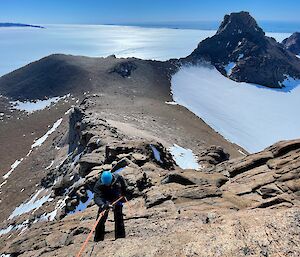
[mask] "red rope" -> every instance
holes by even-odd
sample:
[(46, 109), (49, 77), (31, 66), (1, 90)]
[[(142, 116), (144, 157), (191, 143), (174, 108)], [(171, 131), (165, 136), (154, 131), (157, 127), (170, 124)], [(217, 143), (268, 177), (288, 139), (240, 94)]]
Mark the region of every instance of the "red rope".
[[(88, 242), (93, 234), (93, 233), (95, 230), (102, 217), (107, 210), (105, 210), (101, 212), (98, 218), (92, 228), (86, 239), (82, 245), (82, 248), (81, 246), (80, 250), (76, 256), (76, 257), (80, 257), (82, 254)], [(125, 197), (122, 196), (119, 198), (111, 204), (113, 206), (123, 198)]]
[(134, 215), (132, 213), (132, 209), (126, 196), (124, 198), (128, 207), (130, 216)]

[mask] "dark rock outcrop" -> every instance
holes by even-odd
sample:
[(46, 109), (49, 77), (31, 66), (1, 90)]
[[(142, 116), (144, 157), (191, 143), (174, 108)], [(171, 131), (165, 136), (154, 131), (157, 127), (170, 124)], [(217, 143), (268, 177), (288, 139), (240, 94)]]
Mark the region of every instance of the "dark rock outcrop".
[(26, 24), (20, 23), (0, 23), (0, 27), (25, 27), (38, 28), (42, 28), (44, 29), (45, 27), (37, 25)]
[(127, 62), (123, 62), (115, 66), (110, 72), (111, 73), (116, 73), (123, 77), (124, 78), (129, 77), (133, 71), (137, 68), (137, 66), (134, 62), (130, 61), (125, 61)]
[(289, 76), (293, 78), (300, 78), (300, 60), (272, 38), (266, 37), (264, 32), (258, 25), (253, 17), (247, 12), (241, 12), (239, 13), (234, 13), (225, 16), (221, 25), (215, 35), (200, 42), (198, 46), (193, 53), (184, 59), (182, 59), (183, 63), (192, 63), (196, 64), (203, 61), (210, 62), (224, 75), (235, 81), (252, 83), (262, 85), (269, 87), (280, 88), (284, 86), (283, 81)]
[(199, 155), (198, 161), (200, 165), (201, 165), (205, 167), (210, 167), (218, 164), (225, 161), (229, 160), (230, 155), (221, 147), (219, 146), (212, 146), (202, 151)]
[(284, 39), (282, 43), (285, 49), (286, 49), (297, 55), (299, 55), (300, 53), (300, 34), (299, 32), (295, 32), (288, 38)]

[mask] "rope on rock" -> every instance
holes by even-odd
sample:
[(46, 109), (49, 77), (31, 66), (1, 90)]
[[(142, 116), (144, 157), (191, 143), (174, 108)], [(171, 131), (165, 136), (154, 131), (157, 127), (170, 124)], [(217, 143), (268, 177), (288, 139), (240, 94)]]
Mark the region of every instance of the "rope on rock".
[[(80, 250), (76, 256), (77, 257), (81, 257), (84, 250), (86, 246), (97, 226), (105, 212), (109, 210), (105, 210), (100, 213), (98, 218), (92, 228), (86, 239), (82, 245), (82, 248), (81, 246)], [(125, 197), (123, 196), (122, 196), (119, 198), (110, 205), (114, 206), (117, 203), (122, 199)]]
[(129, 215), (132, 216), (133, 215), (132, 211), (132, 207), (130, 205), (128, 200), (126, 196), (124, 198), (128, 207), (129, 211)]

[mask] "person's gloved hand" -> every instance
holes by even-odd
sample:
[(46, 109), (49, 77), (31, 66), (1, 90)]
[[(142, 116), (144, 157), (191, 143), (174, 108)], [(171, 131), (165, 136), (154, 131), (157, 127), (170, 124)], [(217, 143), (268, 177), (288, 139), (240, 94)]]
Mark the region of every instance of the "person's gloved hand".
[(107, 203), (104, 204), (100, 207), (104, 210), (108, 210), (110, 207), (111, 206)]

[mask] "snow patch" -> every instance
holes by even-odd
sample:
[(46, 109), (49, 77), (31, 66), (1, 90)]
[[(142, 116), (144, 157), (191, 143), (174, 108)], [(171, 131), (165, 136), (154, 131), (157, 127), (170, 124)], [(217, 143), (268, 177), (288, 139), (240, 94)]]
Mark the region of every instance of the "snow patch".
[(80, 212), (86, 209), (88, 205), (94, 197), (94, 193), (92, 191), (88, 190), (87, 191), (88, 197), (87, 201), (84, 202), (80, 201), (78, 205), (74, 211), (69, 212), (69, 214), (74, 214), (78, 212)]
[(14, 226), (11, 225), (7, 227), (8, 228), (2, 229), (0, 231), (0, 236), (4, 234), (6, 234), (12, 231), (14, 227)]
[(161, 156), (160, 152), (159, 152), (155, 146), (151, 145), (150, 146), (153, 152), (154, 156), (154, 157), (156, 160), (157, 161), (161, 163), (162, 163)]
[(83, 154), (84, 153), (81, 153), (77, 154), (75, 157), (74, 155), (73, 162), (72, 164), (75, 165), (79, 162), (80, 159)]
[(184, 106), (201, 118), (215, 130), (231, 141), (239, 145), (249, 152), (257, 152), (278, 141), (299, 138), (300, 136), (300, 118), (299, 114), (300, 104), (300, 85), (300, 80), (288, 78), (283, 82), (287, 88), (279, 89), (273, 89), (247, 83), (241, 83), (233, 81), (225, 77), (217, 71), (214, 67), (210, 68), (199, 66), (192, 67), (184, 67), (173, 76), (171, 82), (174, 101)]
[(37, 222), (42, 221), (53, 221), (55, 218), (57, 214), (57, 209), (53, 210), (52, 212), (48, 213), (44, 213), (37, 221)]
[(72, 108), (71, 108), (64, 113), (66, 115), (67, 115), (74, 109)]
[(1, 188), (1, 187), (7, 183), (7, 180), (3, 181), (0, 185), (0, 190)]
[(247, 156), (247, 154), (242, 151), (238, 149), (238, 152), (245, 156)]
[(177, 145), (178, 144), (174, 144), (173, 146), (169, 148), (174, 160), (179, 167), (183, 169), (192, 169), (199, 170), (200, 168), (199, 164), (198, 163), (198, 158), (193, 152), (191, 149), (186, 149)]
[(26, 156), (27, 157), (29, 157), (32, 152), (32, 149), (30, 149)]
[(19, 165), (23, 160), (23, 158), (19, 159), (21, 160), (17, 160), (11, 165), (11, 169), (2, 177), (5, 179), (7, 179), (11, 174)]
[(166, 104), (171, 105), (179, 105), (175, 102), (174, 101), (170, 102), (165, 102)]
[(45, 189), (41, 189), (36, 193), (35, 193), (31, 199), (28, 202), (24, 203), (17, 207), (9, 217), (8, 219), (12, 219), (15, 217), (39, 208), (46, 202), (47, 202), (50, 197), (51, 194), (45, 195), (38, 199), (38, 197), (44, 190)]
[(230, 76), (234, 67), (236, 66), (236, 63), (235, 62), (232, 62), (228, 63), (228, 64), (224, 66), (224, 68), (226, 72), (227, 76)]
[(53, 165), (54, 164), (54, 160), (52, 160), (50, 164), (48, 164), (50, 165), (45, 168), (46, 170), (50, 169)]
[(66, 98), (70, 96), (70, 94), (60, 97), (55, 97), (44, 100), (27, 101), (21, 102), (23, 101), (10, 101), (10, 103), (14, 109), (21, 110), (19, 111), (24, 111), (28, 113), (32, 113), (36, 111), (42, 110), (60, 101), (61, 100)]
[(62, 118), (58, 120), (53, 124), (53, 125), (51, 129), (43, 136), (35, 141), (34, 144), (32, 144), (31, 148), (39, 147), (41, 145), (45, 142), (49, 135), (50, 135), (58, 128), (61, 123), (63, 119)]
[[(3, 229), (0, 230), (0, 236), (4, 234), (6, 234), (13, 231), (20, 230), (21, 230), (20, 234), (25, 231), (28, 227), (29, 223), (29, 220), (25, 220), (23, 223), (19, 224), (12, 226), (14, 225), (9, 225), (7, 228)], [(0, 256), (2, 256), (1, 254)]]

